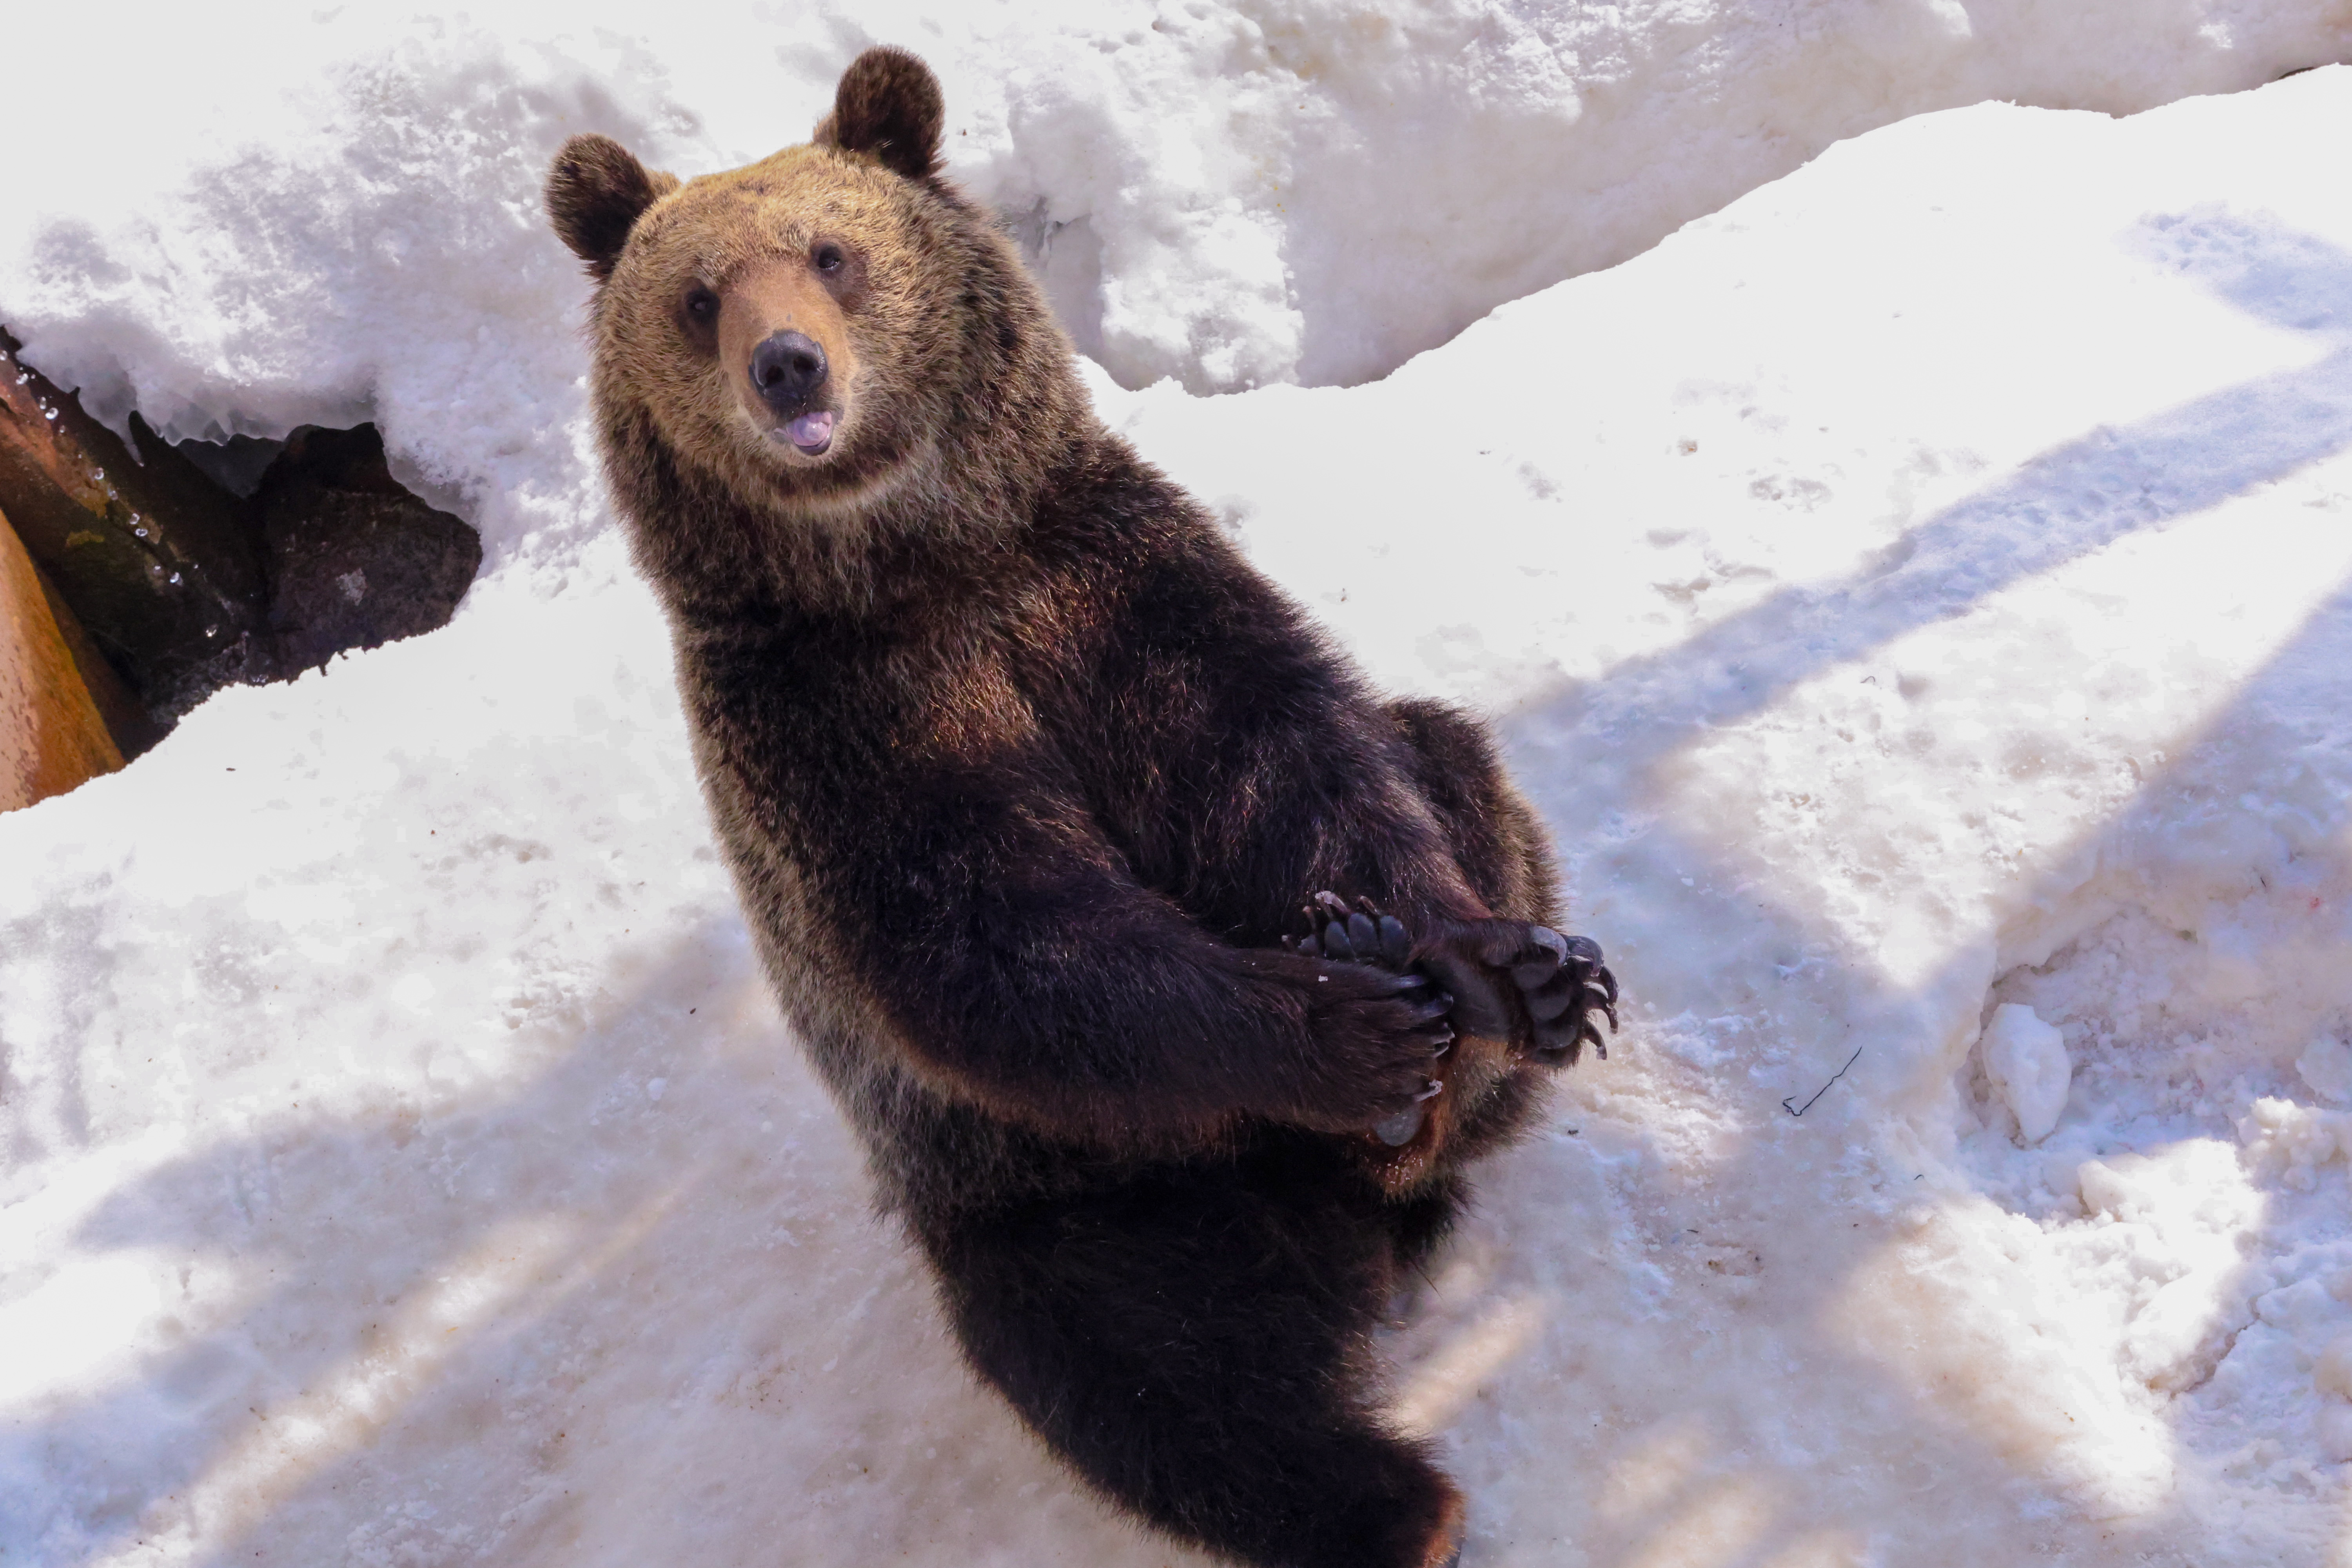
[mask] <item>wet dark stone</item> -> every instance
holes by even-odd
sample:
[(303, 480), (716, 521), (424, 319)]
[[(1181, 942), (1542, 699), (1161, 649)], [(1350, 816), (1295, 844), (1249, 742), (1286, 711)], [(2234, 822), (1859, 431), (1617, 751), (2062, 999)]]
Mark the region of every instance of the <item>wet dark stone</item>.
[(393, 479), (379, 435), (371, 425), (346, 431), (298, 428), (263, 478), (252, 501), (259, 520), (268, 586), (268, 624), (280, 671), (289, 674), (323, 664), (337, 652), (371, 647), (444, 626), (472, 581), (482, 556), (478, 536), (461, 519), (433, 508)]
[(220, 488), (241, 500), (253, 497), (268, 468), (285, 449), (286, 442), (236, 434), (223, 441), (186, 440), (177, 443), (173, 449), (198, 468)]

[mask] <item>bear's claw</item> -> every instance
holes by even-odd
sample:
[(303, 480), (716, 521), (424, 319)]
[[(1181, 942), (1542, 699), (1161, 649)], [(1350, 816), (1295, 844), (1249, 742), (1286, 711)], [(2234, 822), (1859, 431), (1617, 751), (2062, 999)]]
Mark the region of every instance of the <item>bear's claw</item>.
[[(1519, 995), (1532, 1038), (1526, 1048), (1536, 1060), (1550, 1065), (1573, 1061), (1587, 1042), (1604, 1061), (1608, 1044), (1593, 1016), (1605, 1018), (1612, 1034), (1619, 1030), (1618, 986), (1598, 943), (1587, 936), (1565, 935), (1540, 925), (1517, 926), (1500, 920), (1472, 928), (1489, 944), (1499, 939), (1510, 944), (1498, 951), (1491, 946), (1467, 961), (1447, 942), (1432, 949), (1426, 960), (1443, 968), (1451, 962), (1473, 983), (1473, 1021), (1465, 1026), (1456, 1000), (1415, 957), (1415, 943), (1402, 921), (1360, 897), (1352, 909), (1333, 891), (1323, 890), (1301, 910), (1308, 934), (1284, 944), (1307, 957), (1380, 966), (1397, 973), (1400, 992), (1421, 993), (1422, 1016), (1441, 1025), (1433, 1056), (1445, 1055), (1462, 1027), (1499, 1032), (1510, 1011), (1494, 987), (1505, 976)], [(1393, 1148), (1412, 1141), (1424, 1120), (1424, 1104), (1439, 1087), (1373, 1125), (1373, 1135)]]
[(1617, 981), (1602, 962), (1602, 948), (1590, 937), (1562, 934), (1546, 927), (1497, 921), (1473, 927), (1451, 942), (1442, 940), (1415, 963), (1415, 946), (1402, 922), (1361, 899), (1353, 911), (1336, 895), (1326, 890), (1305, 911), (1310, 931), (1322, 931), (1301, 945), (1303, 951), (1379, 964), (1408, 973), (1451, 969), (1469, 984), (1473, 1004), (1465, 1011), (1444, 992), (1455, 1031), (1498, 1034), (1516, 1032), (1500, 983), (1506, 976), (1525, 1006), (1530, 1055), (1548, 1063), (1572, 1061), (1587, 1041), (1606, 1060), (1606, 1038), (1591, 1019), (1597, 1013), (1613, 1034), (1619, 1027)]
[(1517, 963), (1512, 970), (1512, 980), (1520, 989), (1534, 1026), (1534, 1050), (1538, 1058), (1572, 1059), (1582, 1044), (1591, 1043), (1600, 1060), (1607, 1058), (1606, 1040), (1591, 1018), (1595, 1011), (1606, 1018), (1612, 1034), (1619, 1029), (1617, 982), (1603, 963), (1601, 945), (1585, 936), (1562, 937), (1544, 927), (1535, 927), (1529, 940), (1555, 958), (1548, 967), (1540, 960)]

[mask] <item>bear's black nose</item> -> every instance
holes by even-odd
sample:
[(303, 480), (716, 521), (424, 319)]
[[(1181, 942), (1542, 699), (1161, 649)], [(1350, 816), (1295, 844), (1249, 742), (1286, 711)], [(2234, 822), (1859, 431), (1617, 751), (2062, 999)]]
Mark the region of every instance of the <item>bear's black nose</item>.
[(824, 384), (829, 370), (824, 351), (814, 341), (797, 331), (782, 331), (772, 335), (754, 348), (751, 362), (751, 378), (765, 402), (781, 416), (798, 412)]

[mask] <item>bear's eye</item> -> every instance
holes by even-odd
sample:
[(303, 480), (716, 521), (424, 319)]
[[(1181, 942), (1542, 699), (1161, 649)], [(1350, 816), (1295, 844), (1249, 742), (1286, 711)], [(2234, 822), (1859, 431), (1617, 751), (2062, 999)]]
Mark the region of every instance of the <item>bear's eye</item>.
[(813, 264), (820, 272), (832, 273), (839, 271), (845, 262), (845, 255), (839, 245), (830, 242), (820, 242), (812, 252)]
[(719, 312), (720, 301), (716, 293), (708, 288), (698, 284), (688, 288), (684, 302), (686, 310), (689, 318), (700, 324), (714, 323)]

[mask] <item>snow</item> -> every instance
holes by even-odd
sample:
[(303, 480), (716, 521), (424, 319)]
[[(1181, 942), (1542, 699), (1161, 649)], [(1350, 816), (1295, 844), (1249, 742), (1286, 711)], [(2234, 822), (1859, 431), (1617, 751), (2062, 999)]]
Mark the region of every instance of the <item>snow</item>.
[[(1104, 415), (1189, 485), (1384, 684), (1484, 706), (1562, 842), (1577, 915), (1627, 986), (1625, 1033), (1569, 1081), (1544, 1134), (1487, 1168), (1478, 1218), (1387, 1337), (1400, 1417), (1431, 1433), (1470, 1492), (1476, 1564), (2340, 1563), (2352, 1559), (2352, 195), (2338, 173), (2352, 68), (2115, 119), (1992, 104), (1883, 121), (1991, 93), (2122, 110), (2346, 54), (2340, 8), (1707, 5), (1612, 8), (1345, 7), (826, 8), (662, 21), (568, 6), (562, 20), (157, 16), (100, 95), (83, 68), (27, 72), (15, 107), (47, 132), (0, 223), (0, 320), (103, 411), (216, 435), (373, 415), (404, 473), (483, 526), (490, 559), (452, 626), (276, 687), (220, 692), (131, 768), (0, 822), (0, 1560), (47, 1564), (753, 1562), (1156, 1564), (1188, 1562), (1087, 1500), (955, 1365), (917, 1269), (868, 1215), (856, 1154), (764, 996), (689, 773), (662, 626), (611, 532), (583, 427), (582, 283), (533, 209), (547, 153), (592, 124), (691, 172), (803, 132), (840, 63), (874, 37), (915, 42), (948, 78), (959, 176), (1035, 223)], [(2016, 1008), (2056, 1031), (2072, 1076), (2046, 1136), (2002, 1094), (1979, 1035)], [(100, 26), (51, 11), (18, 58), (113, 59)]]
[(2315, 1039), (2296, 1060), (2296, 1070), (2306, 1085), (2325, 1099), (2338, 1102), (2352, 1100), (2352, 1047), (2332, 1037), (2322, 1036)]
[(1987, 1079), (2015, 1121), (2019, 1142), (2030, 1145), (2041, 1142), (2053, 1130), (2066, 1105), (2073, 1070), (2063, 1031), (2040, 1019), (2029, 1005), (2003, 1004), (1995, 1007), (1980, 1036), (1980, 1055)]
[(425, 18), (397, 9), (257, 0), (228, 27), (204, 9), (142, 8), (136, 49), (120, 47), (108, 19), (51, 5), (9, 22), (18, 58), (106, 62), (96, 82), (81, 68), (16, 73), (16, 124), (43, 129), (15, 162), (0, 236), (11, 323), (39, 362), (73, 369), (110, 418), (134, 405), (174, 437), (273, 432), (300, 419), (375, 413), (417, 469), (475, 491), (497, 549), (516, 534), (556, 534), (582, 500), (516, 494), (530, 475), (569, 470), (552, 445), (572, 426), (562, 321), (574, 269), (536, 223), (538, 180), (565, 134), (594, 128), (687, 173), (738, 165), (807, 132), (858, 47), (893, 40), (918, 47), (942, 75), (950, 108), (948, 165), (974, 194), (1017, 215), (1077, 341), (1129, 387), (1174, 376), (1195, 391), (1361, 382), (1449, 339), (1496, 305), (1628, 257), (1840, 140), (1914, 113), (1994, 98), (2124, 114), (2189, 94), (2242, 89), (2352, 53), (2342, 0), (1655, 0), (1609, 7), (1546, 0), (1066, 0), (1052, 4), (865, 0), (663, 8), (604, 0), (496, 5)]

